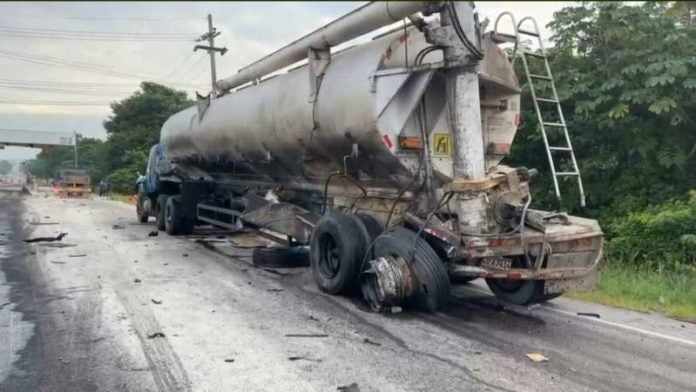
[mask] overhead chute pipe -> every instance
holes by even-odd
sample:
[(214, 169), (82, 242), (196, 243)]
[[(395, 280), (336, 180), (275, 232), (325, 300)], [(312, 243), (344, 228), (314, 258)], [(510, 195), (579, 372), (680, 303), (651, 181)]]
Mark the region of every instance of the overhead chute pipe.
[(386, 1), (382, 2), (371, 2), (353, 11), (257, 61), (239, 70), (237, 74), (217, 82), (218, 90), (223, 93), (307, 58), (309, 49), (326, 49), (348, 41), (395, 22), (419, 12), (427, 13), (438, 6), (440, 2)]

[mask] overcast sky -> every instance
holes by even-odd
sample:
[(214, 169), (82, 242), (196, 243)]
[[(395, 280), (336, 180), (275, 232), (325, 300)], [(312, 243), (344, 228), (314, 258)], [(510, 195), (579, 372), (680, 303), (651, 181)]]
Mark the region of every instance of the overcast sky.
[[(212, 13), (215, 25), (221, 33), (215, 45), (227, 47), (230, 52), (218, 59), (218, 77), (223, 78), (234, 73), (243, 66), (363, 4), (363, 2), (258, 2), (254, 3), (232, 2), (78, 2), (49, 3), (37, 2), (0, 2), (0, 128), (71, 132), (76, 131), (87, 136), (105, 138), (101, 123), (111, 113), (107, 103), (125, 98), (136, 89), (141, 80), (151, 80), (185, 90), (192, 96), (195, 90), (205, 93), (210, 89), (209, 60), (204, 52), (193, 52), (194, 39), (207, 29), (206, 14)], [(553, 12), (573, 3), (565, 2), (481, 2), (476, 4), (482, 19), (486, 16), (493, 21), (501, 11), (512, 11), (518, 19), (532, 14), (542, 27), (552, 20)], [(39, 150), (22, 148), (7, 148), (0, 151), (0, 159), (32, 158)]]

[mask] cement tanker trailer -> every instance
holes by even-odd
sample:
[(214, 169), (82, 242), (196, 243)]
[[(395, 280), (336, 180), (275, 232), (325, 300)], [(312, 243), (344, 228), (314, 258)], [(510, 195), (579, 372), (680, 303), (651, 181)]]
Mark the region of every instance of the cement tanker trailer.
[[(529, 181), (536, 171), (500, 165), (509, 150), (519, 123), (520, 89), (512, 64), (498, 44), (519, 41), (516, 35), (485, 32), (469, 2), (373, 2), (358, 9), (239, 71), (234, 76), (218, 81), (216, 91), (168, 119), (161, 130), (161, 143), (152, 150), (147, 175), (142, 178), (138, 214), (143, 221), (156, 214), (159, 228), (173, 235), (190, 233), (198, 223), (233, 229), (250, 228), (278, 240), (285, 246), (256, 250), (257, 259), (307, 260), (319, 288), (331, 294), (360, 291), (375, 310), (406, 304), (429, 310), (439, 309), (448, 299), (451, 284), (483, 277), (496, 295), (513, 303), (526, 304), (548, 300), (571, 288), (591, 285), (604, 238), (596, 221), (530, 209)], [(406, 18), (410, 21), (363, 44), (332, 52), (331, 47)], [(269, 75), (303, 60), (307, 62), (286, 72)]]

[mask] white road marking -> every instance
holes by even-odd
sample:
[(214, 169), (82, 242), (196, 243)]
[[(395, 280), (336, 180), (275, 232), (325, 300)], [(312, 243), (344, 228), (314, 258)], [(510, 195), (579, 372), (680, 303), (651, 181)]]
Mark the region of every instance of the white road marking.
[[(540, 307), (535, 307), (535, 309), (540, 309), (559, 313), (571, 316), (574, 318), (603, 324), (630, 331), (639, 333), (644, 335), (662, 339), (691, 346), (696, 346), (696, 341), (681, 338), (632, 326), (610, 321), (603, 319), (591, 317), (579, 316), (576, 313), (560, 309), (544, 306)], [(474, 291), (478, 293), (491, 295), (493, 294), (477, 287), (466, 287), (467, 290)]]
[(545, 307), (540, 308), (542, 309), (552, 311), (572, 316), (576, 318), (581, 318), (584, 320), (600, 323), (635, 332), (649, 336), (659, 338), (666, 340), (691, 346), (696, 346), (696, 341), (689, 340), (669, 335), (640, 328), (627, 325), (598, 318), (579, 316), (572, 312), (560, 309)]

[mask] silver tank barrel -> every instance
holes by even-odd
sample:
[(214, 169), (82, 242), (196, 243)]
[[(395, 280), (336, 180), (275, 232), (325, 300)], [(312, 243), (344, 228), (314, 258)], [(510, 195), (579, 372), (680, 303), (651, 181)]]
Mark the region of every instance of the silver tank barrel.
[(415, 13), (424, 11), (438, 2), (396, 1), (371, 2), (353, 11), (259, 60), (239, 70), (237, 74), (217, 82), (219, 92), (225, 92), (307, 58), (309, 48), (324, 49), (335, 46), (400, 20)]

